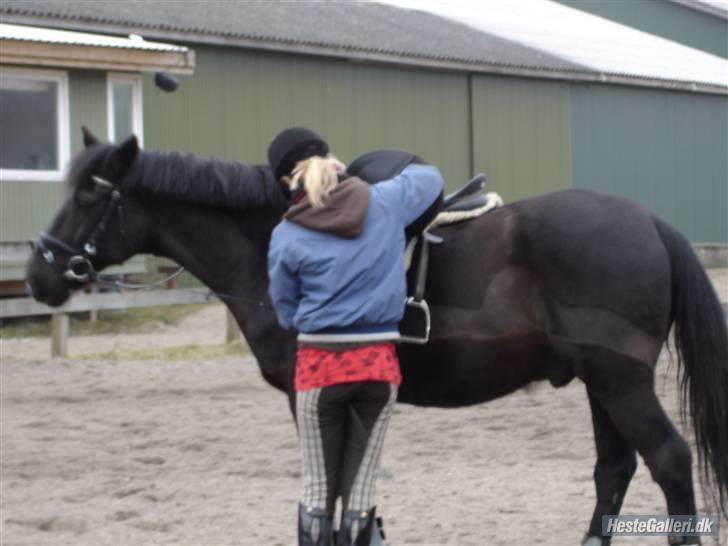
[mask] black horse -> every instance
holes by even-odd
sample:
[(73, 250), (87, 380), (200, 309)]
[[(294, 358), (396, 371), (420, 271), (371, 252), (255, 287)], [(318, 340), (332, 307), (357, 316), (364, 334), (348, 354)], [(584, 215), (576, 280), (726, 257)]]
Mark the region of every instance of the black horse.
[[(601, 532), (602, 514), (618, 514), (640, 453), (664, 493), (669, 514), (695, 514), (691, 450), (666, 415), (655, 394), (654, 369), (660, 350), (674, 324), (685, 412), (691, 416), (699, 453), (723, 510), (728, 496), (728, 336), (724, 314), (709, 280), (688, 243), (677, 231), (634, 203), (620, 198), (582, 190), (569, 190), (512, 203), (473, 220), (435, 229), (446, 242), (432, 248), (426, 297), (432, 308), (432, 339), (426, 346), (404, 345), (399, 348), (404, 379), (398, 401), (423, 406), (459, 407), (483, 402), (509, 394), (533, 381), (546, 380), (558, 388), (577, 377), (585, 384), (591, 406), (598, 457), (594, 473), (598, 499), (584, 544), (603, 546), (610, 542)], [(172, 257), (220, 296), (236, 317), (267, 381), (293, 398), (294, 334), (279, 327), (267, 296), (266, 257), (270, 234), (286, 207), (286, 200), (267, 167), (203, 159), (184, 153), (140, 151), (133, 137), (119, 145), (102, 144), (85, 131), (85, 149), (75, 158), (68, 177), (68, 198), (40, 240), (27, 268), (27, 284), (35, 299), (57, 306), (94, 277), (88, 272), (119, 263), (140, 252)], [(696, 538), (683, 537), (679, 544), (699, 543)]]

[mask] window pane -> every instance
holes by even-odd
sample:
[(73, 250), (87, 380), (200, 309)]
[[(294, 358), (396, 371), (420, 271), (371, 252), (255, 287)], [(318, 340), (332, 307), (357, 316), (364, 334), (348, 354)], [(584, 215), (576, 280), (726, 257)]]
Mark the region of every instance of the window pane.
[(57, 100), (58, 86), (56, 82), (31, 79), (3, 74), (0, 78), (0, 168), (7, 169), (40, 170), (58, 170), (57, 131)]
[(132, 120), (133, 106), (132, 102), (133, 98), (133, 83), (122, 82), (124, 83), (113, 83), (113, 104), (114, 126), (114, 141), (118, 143), (122, 141), (133, 133), (133, 122)]

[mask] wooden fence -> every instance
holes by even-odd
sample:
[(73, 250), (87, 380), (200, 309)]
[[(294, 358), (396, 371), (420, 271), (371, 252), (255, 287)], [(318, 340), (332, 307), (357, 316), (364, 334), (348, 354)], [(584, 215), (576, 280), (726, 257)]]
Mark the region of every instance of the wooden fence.
[[(171, 305), (207, 303), (218, 300), (207, 288), (193, 288), (191, 289), (178, 289), (143, 291), (116, 293), (77, 293), (64, 305), (57, 307), (51, 307), (26, 297), (22, 298), (0, 299), (0, 319), (44, 315), (51, 315), (51, 357), (65, 357), (68, 353), (69, 313), (118, 309), (123, 309)], [(228, 310), (226, 322), (226, 339), (229, 343), (239, 338), (240, 332), (236, 321)]]
[[(124, 309), (182, 304), (197, 304), (218, 301), (215, 295), (206, 288), (191, 288), (189, 289), (175, 289), (113, 293), (78, 293), (65, 304), (58, 307), (50, 307), (27, 297), (22, 298), (0, 299), (0, 319), (30, 316), (51, 315), (51, 357), (64, 357), (68, 355), (69, 313), (117, 309)], [(241, 334), (236, 321), (228, 310), (226, 317), (226, 342), (232, 342), (239, 338)], [(723, 308), (728, 317), (728, 304), (723, 303)]]

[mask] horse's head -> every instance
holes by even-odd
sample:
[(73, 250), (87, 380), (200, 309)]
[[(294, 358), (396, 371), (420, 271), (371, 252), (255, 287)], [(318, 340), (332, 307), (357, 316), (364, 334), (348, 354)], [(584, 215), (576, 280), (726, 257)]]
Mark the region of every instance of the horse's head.
[(26, 285), (29, 293), (37, 300), (50, 305), (60, 305), (70, 298), (71, 291), (92, 282), (94, 272), (110, 265), (120, 263), (139, 252), (150, 229), (150, 216), (144, 213), (140, 202), (123, 192), (124, 180), (129, 175), (139, 152), (137, 141), (134, 135), (119, 145), (103, 144), (84, 127), (83, 132), (85, 148), (74, 158), (66, 181), (68, 190), (65, 201), (46, 230), (39, 235), (26, 270)]

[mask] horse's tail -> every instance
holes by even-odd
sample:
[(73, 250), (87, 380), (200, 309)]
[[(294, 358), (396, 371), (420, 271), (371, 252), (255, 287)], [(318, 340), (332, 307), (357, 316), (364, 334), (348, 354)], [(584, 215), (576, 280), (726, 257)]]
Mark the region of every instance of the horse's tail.
[(724, 312), (711, 282), (688, 241), (672, 227), (659, 220), (655, 223), (670, 257), (672, 284), (671, 321), (674, 325), (674, 335), (678, 358), (678, 370), (680, 386), (681, 409), (685, 418), (688, 409), (698, 445), (699, 460), (708, 482), (714, 485), (721, 510), (725, 511), (728, 500), (728, 329)]

